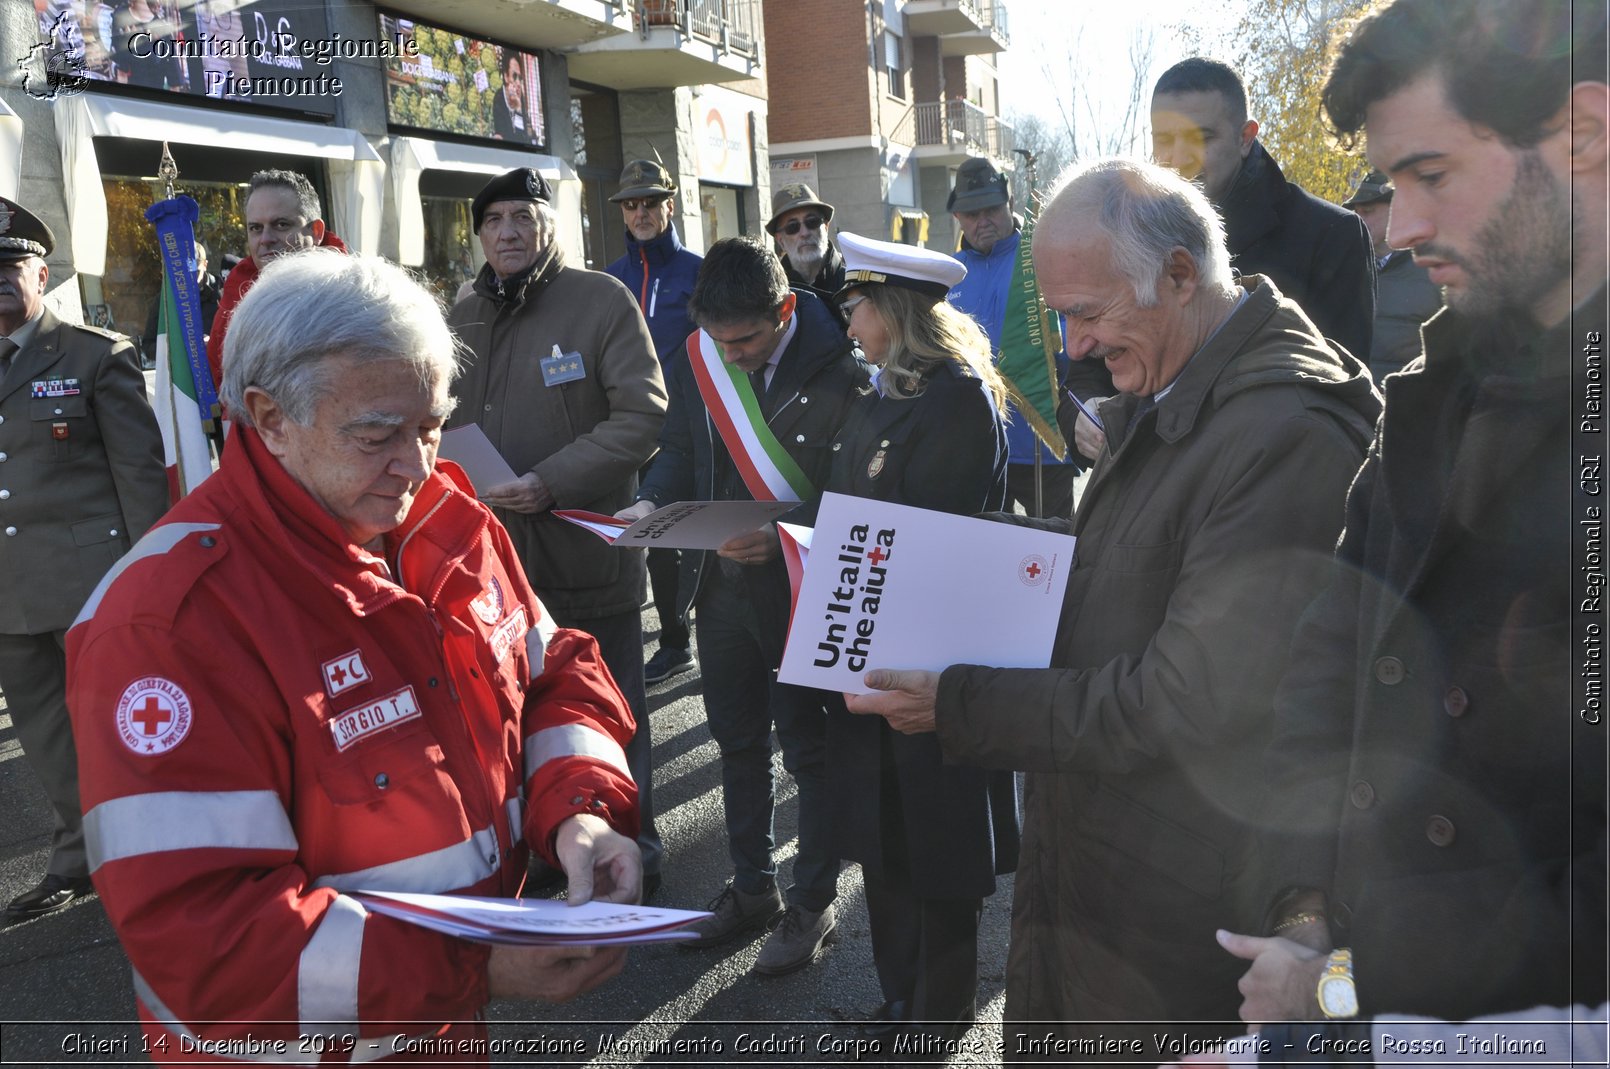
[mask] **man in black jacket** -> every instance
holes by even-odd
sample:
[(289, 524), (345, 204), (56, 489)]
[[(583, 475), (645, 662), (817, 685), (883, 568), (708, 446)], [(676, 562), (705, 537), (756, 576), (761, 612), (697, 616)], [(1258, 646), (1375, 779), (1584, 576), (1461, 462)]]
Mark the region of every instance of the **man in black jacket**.
[[(1605, 0), (1480, 0), (1450, 5), (1401, 0), (1357, 26), (1338, 56), (1322, 100), (1343, 135), (1367, 132), (1370, 159), (1395, 185), (1388, 239), (1427, 267), (1448, 305), (1423, 327), (1424, 355), (1385, 382), (1386, 408), (1373, 448), (1351, 489), (1336, 578), (1296, 635), (1268, 763), (1271, 821), (1268, 937), (1220, 935), (1226, 949), (1253, 962), (1240, 984), (1244, 1021), (1331, 1019), (1330, 1029), (1369, 1029), (1352, 1018), (1384, 1011), (1460, 1020), (1547, 1005), (1600, 1004), (1606, 994), (1606, 743), (1599, 696), (1590, 688), (1602, 662), (1602, 407), (1588, 387), (1602, 379), (1610, 122)], [(1306, 1036), (1283, 1049), (1316, 1050)]]
[(1324, 335), (1363, 361), (1369, 354), (1375, 308), (1375, 272), (1370, 237), (1362, 222), (1352, 213), (1316, 197), (1285, 179), (1279, 166), (1257, 139), (1259, 124), (1248, 116), (1245, 89), (1236, 71), (1216, 60), (1192, 58), (1173, 65), (1156, 83), (1151, 108), (1154, 159), (1198, 183), (1222, 215), (1233, 266), (1239, 275), (1260, 274), (1272, 279), (1283, 294), (1298, 303)]
[[(776, 682), (790, 608), (789, 582), (773, 525), (732, 540), (715, 552), (684, 552), (678, 586), (678, 611), (694, 606), (709, 727), (721, 750), (723, 800), (734, 878), (709, 906), (714, 916), (690, 926), (699, 936), (692, 949), (723, 945), (779, 922), (753, 967), (761, 975), (781, 975), (811, 964), (824, 946), (836, 939), (834, 908), (839, 861), (830, 833), (825, 764), (826, 715), (821, 693)], [(776, 451), (786, 451), (809, 486), (790, 484), (798, 500), (813, 499), (831, 469), (831, 442), (869, 373), (833, 313), (809, 291), (789, 289), (780, 261), (760, 239), (747, 237), (715, 242), (705, 257), (687, 310), (700, 329), (697, 346), (683, 345), (665, 362), (670, 405), (656, 456), (634, 504), (617, 515), (634, 520), (663, 505), (686, 500), (748, 500), (771, 496), (764, 485), (752, 486), (732, 457), (739, 450), (746, 473), (768, 468)], [(772, 834), (773, 792), (770, 736), (774, 720), (787, 768), (798, 785), (799, 833), (788, 906), (777, 886)], [(742, 424), (755, 435), (749, 446), (721, 429)]]

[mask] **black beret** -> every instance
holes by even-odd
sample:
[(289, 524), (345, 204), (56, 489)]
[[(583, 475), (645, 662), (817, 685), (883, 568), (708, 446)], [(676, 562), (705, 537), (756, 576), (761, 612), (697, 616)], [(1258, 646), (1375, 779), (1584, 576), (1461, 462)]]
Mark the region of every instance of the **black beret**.
[(516, 168), (493, 179), (477, 194), (472, 203), (473, 230), (477, 234), (481, 227), (484, 214), (488, 206), (499, 201), (532, 201), (551, 202), (551, 190), (543, 176), (534, 168)]

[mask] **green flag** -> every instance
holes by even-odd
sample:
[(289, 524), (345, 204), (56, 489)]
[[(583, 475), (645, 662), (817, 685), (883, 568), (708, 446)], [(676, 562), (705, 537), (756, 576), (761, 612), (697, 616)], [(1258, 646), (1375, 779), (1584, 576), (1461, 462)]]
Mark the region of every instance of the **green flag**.
[(1061, 347), (1054, 321), (1045, 308), (1033, 268), (1032, 237), (1036, 222), (1032, 207), (1027, 210), (1009, 289), (1000, 340), (998, 369), (1005, 380), (1015, 406), (1058, 461), (1066, 458), (1069, 450), (1055, 420), (1059, 399), (1055, 356)]

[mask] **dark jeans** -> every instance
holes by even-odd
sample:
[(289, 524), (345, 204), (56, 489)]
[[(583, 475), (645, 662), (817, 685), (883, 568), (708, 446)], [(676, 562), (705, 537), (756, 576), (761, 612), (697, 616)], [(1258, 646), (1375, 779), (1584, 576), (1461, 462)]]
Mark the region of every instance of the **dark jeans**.
[(690, 643), (688, 614), (677, 615), (679, 588), (680, 551), (675, 549), (649, 549), (647, 553), (647, 569), (655, 608), (661, 623), (659, 647), (688, 650)]
[(65, 697), (66, 663), (64, 648), (65, 630), (35, 635), (0, 635), (0, 687), (24, 754), (41, 781), (54, 811), (52, 843), (46, 870), (49, 874), (77, 878), (88, 874), (80, 801), (76, 748)]
[(719, 561), (711, 557), (695, 615), (708, 724), (721, 752), (723, 802), (736, 888), (748, 894), (760, 894), (775, 883), (771, 731), (774, 720), (786, 768), (795, 779), (798, 791), (798, 846), (788, 900), (805, 909), (819, 912), (835, 900), (839, 862), (832, 834), (826, 788), (826, 713), (818, 692), (775, 682), (783, 635), (762, 633), (746, 581), (723, 573)]
[(647, 706), (644, 678), (643, 639), (640, 612), (634, 611), (610, 616), (576, 620), (557, 610), (551, 611), (557, 625), (587, 632), (597, 640), (603, 660), (625, 697), (637, 723), (637, 731), (625, 748), (629, 770), (637, 784), (641, 825), (638, 840), (645, 874), (659, 873), (664, 848), (655, 825), (652, 792), (652, 741)]

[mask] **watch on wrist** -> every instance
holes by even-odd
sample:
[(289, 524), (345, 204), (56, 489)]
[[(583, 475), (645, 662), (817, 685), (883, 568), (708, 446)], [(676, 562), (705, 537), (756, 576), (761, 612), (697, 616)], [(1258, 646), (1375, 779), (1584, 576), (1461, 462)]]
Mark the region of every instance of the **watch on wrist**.
[(1352, 954), (1350, 948), (1340, 948), (1332, 951), (1327, 960), (1325, 971), (1318, 982), (1316, 995), (1319, 1006), (1326, 1018), (1336, 1020), (1356, 1017), (1359, 1009), (1354, 977)]

